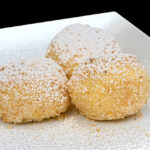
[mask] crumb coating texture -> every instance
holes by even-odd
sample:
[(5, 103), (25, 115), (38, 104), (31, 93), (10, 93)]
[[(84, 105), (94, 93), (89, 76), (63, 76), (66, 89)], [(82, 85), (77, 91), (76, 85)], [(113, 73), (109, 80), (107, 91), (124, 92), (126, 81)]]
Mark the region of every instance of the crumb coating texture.
[(77, 24), (73, 24), (68, 26), (59, 32), (51, 41), (48, 48), (46, 56), (48, 58), (50, 57), (55, 60), (58, 64), (62, 66), (68, 77), (69, 78), (70, 78), (73, 71), (75, 66), (77, 66), (85, 59), (92, 56), (97, 56), (101, 54), (112, 54), (112, 55), (120, 53), (120, 48), (118, 44), (113, 37), (104, 32), (103, 30), (99, 28), (95, 28), (88, 25)]
[(78, 108), (83, 115), (90, 119), (99, 120), (109, 120), (120, 119), (137, 112), (142, 108), (147, 101), (149, 96), (149, 77), (147, 72), (143, 65), (139, 61), (134, 55), (130, 54), (126, 54), (120, 53), (119, 55), (111, 57), (107, 57), (103, 56), (98, 58), (94, 58), (88, 59), (83, 63), (74, 71), (72, 76), (68, 84), (69, 88), (69, 92), (72, 99), (73, 104)]
[(62, 68), (53, 61), (54, 60), (43, 58), (34, 58), (30, 60), (24, 60), (13, 63), (8, 64), (0, 67), (0, 117), (6, 122), (10, 122), (19, 123), (33, 121), (41, 121), (41, 120), (60, 115), (60, 113), (65, 111), (69, 104), (68, 94), (66, 82), (68, 81)]

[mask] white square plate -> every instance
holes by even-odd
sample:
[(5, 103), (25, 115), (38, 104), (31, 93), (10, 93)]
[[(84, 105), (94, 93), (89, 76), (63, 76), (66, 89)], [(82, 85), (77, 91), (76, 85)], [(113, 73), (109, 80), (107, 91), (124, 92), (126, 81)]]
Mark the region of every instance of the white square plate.
[[(65, 113), (65, 118), (53, 119), (37, 123), (30, 123), (18, 125), (8, 124), (0, 121), (0, 149), (3, 150), (13, 149), (18, 150), (28, 150), (32, 149), (45, 150), (58, 150), (62, 149), (69, 150), (93, 150), (108, 149), (112, 150), (139, 149), (150, 149), (150, 118), (149, 114), (150, 110), (150, 102), (138, 114), (128, 117), (122, 120), (114, 121), (95, 121), (89, 120), (74, 112), (69, 112)], [(0, 63), (6, 63), (11, 60), (20, 58), (38, 56), (42, 56), (44, 57), (48, 44), (55, 34), (61, 30), (61, 29), (70, 24), (77, 23), (88, 24), (94, 27), (99, 27), (115, 37), (124, 51), (127, 52), (131, 52), (137, 55), (145, 64), (150, 73), (150, 37), (149, 37), (125, 19), (115, 12), (114, 12), (100, 14), (67, 19), (54, 21), (22, 26), (3, 29), (0, 29)]]

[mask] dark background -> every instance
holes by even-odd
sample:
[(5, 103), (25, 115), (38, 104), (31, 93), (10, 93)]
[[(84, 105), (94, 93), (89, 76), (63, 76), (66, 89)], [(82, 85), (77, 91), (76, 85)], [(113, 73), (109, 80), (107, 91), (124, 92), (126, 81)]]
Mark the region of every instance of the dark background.
[[(108, 5), (104, 4), (100, 5), (100, 4), (84, 6), (74, 5), (74, 1), (70, 1), (70, 5), (67, 4), (66, 7), (62, 6), (61, 8), (61, 5), (58, 0), (58, 4), (52, 4), (51, 3), (44, 6), (39, 7), (35, 6), (37, 5), (29, 7), (29, 5), (25, 6), (23, 3), (21, 7), (19, 6), (16, 8), (13, 7), (9, 8), (5, 8), (2, 10), (0, 10), (0, 28), (10, 27), (15, 26), (40, 22), (66, 18), (81, 16), (86, 15), (94, 14), (112, 11), (116, 11), (120, 14), (147, 34), (150, 35), (149, 27), (150, 25), (149, 21), (150, 15), (149, 16), (150, 12), (146, 7), (141, 5), (137, 8), (137, 2), (129, 8), (122, 4), (122, 7), (117, 7), (119, 8), (114, 7), (114, 4), (111, 8), (105, 7)], [(130, 6), (130, 2), (126, 5)]]

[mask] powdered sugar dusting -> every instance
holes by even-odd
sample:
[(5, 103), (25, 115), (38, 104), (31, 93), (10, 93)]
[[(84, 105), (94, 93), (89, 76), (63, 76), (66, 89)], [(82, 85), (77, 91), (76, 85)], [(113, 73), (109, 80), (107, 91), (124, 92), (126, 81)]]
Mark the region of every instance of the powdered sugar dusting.
[[(122, 150), (137, 149), (135, 150), (149, 149), (150, 145), (150, 138), (147, 136), (150, 132), (150, 118), (149, 114), (150, 110), (150, 105), (149, 101), (142, 112), (144, 117), (140, 120), (134, 116), (117, 121), (104, 121), (97, 122), (88, 120), (80, 115), (74, 116), (67, 116), (64, 121), (52, 120), (36, 123), (17, 125), (7, 124), (0, 121), (0, 137), (2, 137), (0, 140), (0, 148), (4, 150), (12, 149), (17, 150), (28, 150), (32, 149), (45, 150), (58, 150), (62, 149), (67, 150), (73, 149), (84, 150), (82, 149), (91, 150), (98, 150), (102, 149), (111, 150)], [(117, 38), (126, 43), (123, 45), (133, 50), (136, 54), (140, 51), (144, 54), (140, 57), (145, 60), (148, 53), (148, 40), (145, 40), (144, 34), (142, 35), (136, 27), (135, 30), (132, 24), (132, 26), (124, 19), (116, 14), (109, 17), (104, 14), (98, 14), (98, 15), (82, 17), (83, 18), (77, 18), (75, 22), (74, 19), (64, 20), (56, 22), (50, 22), (31, 26), (32, 28), (28, 27), (28, 26), (24, 28), (20, 27), (14, 29), (14, 34), (10, 35), (11, 30), (1, 35), (1, 41), (4, 40), (5, 44), (0, 43), (0, 62), (3, 63), (8, 61), (8, 55), (18, 59), (21, 56), (27, 56), (31, 55), (35, 56), (44, 56), (45, 50), (49, 41), (58, 30), (70, 23), (78, 22), (105, 27), (109, 26), (108, 32), (112, 31)], [(93, 124), (100, 128), (100, 134), (95, 135), (96, 133), (94, 132), (95, 128), (87, 127), (88, 123)], [(23, 40), (19, 40), (21, 36), (25, 36), (26, 42)], [(117, 20), (123, 24), (119, 25), (115, 24)], [(147, 65), (150, 64), (150, 59), (147, 59)], [(121, 34), (117, 34), (116, 29)], [(131, 39), (127, 37), (131, 35)], [(14, 43), (13, 47), (10, 43)], [(19, 50), (15, 52), (15, 48)], [(19, 57), (15, 56), (19, 53)], [(150, 66), (148, 70), (150, 74)], [(16, 34), (18, 38), (14, 37)], [(125, 26), (124, 30), (121, 29)], [(106, 23), (105, 20), (109, 20)], [(78, 124), (82, 124), (82, 127)], [(133, 43), (131, 46), (130, 42)], [(129, 41), (132, 39), (134, 41)], [(70, 128), (73, 126), (75, 128)], [(93, 134), (90, 131), (92, 130)]]
[[(64, 91), (67, 89), (66, 84), (67, 80), (62, 68), (53, 61), (54, 60), (43, 58), (37, 58), (39, 57), (28, 60), (24, 60), (13, 63), (7, 64), (9, 65), (4, 65), (0, 67), (0, 88), (4, 93), (7, 89), (7, 91), (12, 91), (14, 87), (15, 88), (20, 87), (22, 91), (17, 91), (22, 93), (22, 99), (26, 100), (30, 98), (38, 103), (38, 101), (44, 100), (43, 95), (46, 97), (46, 101), (48, 99), (49, 102), (57, 101), (62, 102), (67, 100), (67, 97), (63, 96), (63, 89)], [(16, 95), (17, 97), (17, 92)]]
[[(146, 135), (150, 129), (149, 125), (150, 121), (147, 119), (142, 123), (140, 119), (135, 120), (135, 116), (130, 117), (123, 120), (111, 122), (100, 122), (88, 120), (84, 117), (75, 113), (69, 113), (64, 120), (57, 120), (53, 119), (48, 121), (43, 122), (34, 124), (34, 123), (30, 124), (20, 125), (12, 125), (0, 126), (0, 130), (4, 132), (0, 132), (0, 136), (4, 136), (1, 139), (0, 145), (4, 150), (9, 149), (17, 149), (21, 150), (28, 149), (50, 150), (48, 149), (58, 150), (62, 149), (63, 150), (77, 150), (75, 149), (81, 150), (85, 149), (90, 150), (97, 150), (101, 149), (114, 150), (135, 149), (145, 149), (149, 148), (150, 144), (150, 138)], [(142, 128), (144, 124), (147, 128)], [(100, 132), (95, 131), (100, 128)], [(128, 122), (128, 124), (125, 123)]]
[[(81, 59), (84, 59), (90, 56), (95, 56), (103, 54), (116, 54), (120, 53), (120, 48), (118, 44), (113, 37), (105, 33), (102, 29), (98, 28), (94, 28), (88, 25), (77, 24), (73, 24), (68, 26), (55, 36), (52, 40), (48, 48), (47, 55), (45, 56), (49, 57), (49, 55), (55, 55), (56, 58), (57, 56), (58, 63), (62, 65), (67, 65), (68, 62), (71, 61), (75, 62)], [(70, 66), (69, 66), (67, 71), (65, 72), (68, 72)]]
[(144, 106), (148, 99), (149, 95), (149, 81), (148, 74), (145, 68), (138, 59), (134, 55), (130, 54), (120, 53), (121, 54), (111, 56), (107, 54), (103, 55), (99, 57), (90, 58), (81, 63), (78, 67), (75, 68), (70, 79), (68, 83), (70, 96), (72, 99), (72, 103), (79, 109), (82, 114), (88, 118), (96, 120), (109, 120), (120, 119), (130, 115), (134, 114), (140, 110)]
[[(145, 71), (145, 67), (142, 64), (136, 57), (136, 56), (132, 54), (121, 53), (116, 55), (107, 54), (103, 54), (96, 57), (90, 57), (84, 60), (79, 66), (80, 67), (76, 67), (73, 73), (74, 76), (70, 79), (75, 80), (82, 80), (86, 79), (89, 74), (91, 78), (96, 79), (105, 78), (104, 74), (106, 74), (107, 73), (116, 75), (116, 76), (124, 72), (128, 72), (129, 71), (129, 67), (135, 69), (133, 70), (140, 69), (137, 71), (144, 71)], [(80, 77), (78, 78), (74, 75), (77, 74), (78, 74), (82, 76), (83, 78), (81, 79)], [(138, 72), (137, 73), (137, 80), (139, 77), (140, 73)], [(119, 78), (124, 78), (124, 73), (121, 77), (120, 75)], [(122, 67), (121, 68), (121, 69), (118, 68)], [(94, 73), (98, 72), (97, 73), (97, 74)]]

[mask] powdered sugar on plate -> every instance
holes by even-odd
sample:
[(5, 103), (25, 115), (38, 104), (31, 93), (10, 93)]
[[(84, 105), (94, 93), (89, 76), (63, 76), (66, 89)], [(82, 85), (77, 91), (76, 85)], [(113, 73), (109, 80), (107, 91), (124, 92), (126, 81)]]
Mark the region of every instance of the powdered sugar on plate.
[[(67, 84), (67, 79), (65, 74), (62, 68), (54, 61), (53, 60), (40, 57), (36, 57), (31, 59), (26, 59), (11, 63), (7, 65), (2, 65), (0, 68), (0, 84), (1, 88), (0, 89), (4, 91), (12, 91), (13, 88), (15, 88), (19, 87), (21, 91), (18, 90), (19, 94), (22, 93), (22, 99), (27, 100), (27, 99), (31, 99), (37, 102), (38, 104), (38, 101), (42, 101), (44, 98), (49, 100), (48, 101), (51, 103), (56, 100), (56, 101), (63, 102), (68, 100), (67, 96), (65, 97), (62, 93), (67, 90), (66, 82)], [(17, 98), (17, 94), (16, 92), (16, 96)]]
[[(10, 149), (20, 150), (33, 149), (43, 150), (43, 149), (47, 150), (51, 149), (56, 150), (71, 150), (69, 149), (76, 150), (76, 149), (83, 150), (85, 149), (90, 150), (97, 150), (102, 149), (113, 150), (135, 149), (145, 149), (149, 148), (150, 144), (150, 139), (148, 135), (150, 128), (148, 124), (150, 125), (150, 120), (148, 119), (145, 120), (137, 115), (132, 116), (128, 117), (123, 120), (115, 121), (101, 121), (101, 122), (89, 120), (75, 112), (66, 112), (65, 118), (59, 119), (52, 119), (39, 123), (31, 123), (22, 125), (18, 125), (6, 124), (0, 123), (0, 131), (1, 129), (0, 136), (3, 137), (0, 141), (0, 146), (3, 150)], [(146, 128), (142, 127), (146, 124)], [(4, 142), (7, 141), (7, 144)]]
[[(30, 150), (34, 149), (43, 150), (50, 150), (48, 149), (57, 150), (75, 150), (98, 150), (102, 149), (111, 150), (125, 150), (134, 149), (138, 150), (145, 149), (149, 149), (150, 145), (150, 118), (149, 114), (150, 110), (150, 102), (145, 106), (141, 112), (143, 115), (136, 115), (117, 121), (99, 121), (99, 122), (88, 120), (84, 117), (76, 113), (67, 112), (67, 114), (64, 120), (58, 119), (60, 120), (52, 119), (38, 123), (34, 123), (24, 124), (19, 125), (7, 124), (0, 120), (0, 149), (5, 150), (11, 149), (14, 150)], [(74, 23), (81, 23), (88, 24), (102, 28), (109, 33), (116, 37), (119, 42), (122, 41), (121, 45), (125, 46), (133, 51), (137, 52), (140, 57), (144, 59), (149, 56), (149, 52), (147, 48), (149, 45), (149, 39), (140, 31), (116, 13), (108, 13), (106, 14), (100, 14), (91, 16), (81, 17), (73, 19), (45, 23), (9, 29), (3, 30), (0, 31), (0, 63), (7, 63), (11, 59), (17, 59), (20, 57), (42, 56), (44, 57), (47, 46), (50, 41), (54, 36), (57, 33), (63, 28), (68, 25)], [(147, 59), (147, 67), (150, 63), (149, 59)]]

